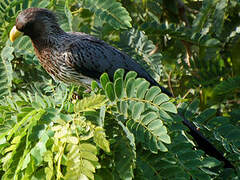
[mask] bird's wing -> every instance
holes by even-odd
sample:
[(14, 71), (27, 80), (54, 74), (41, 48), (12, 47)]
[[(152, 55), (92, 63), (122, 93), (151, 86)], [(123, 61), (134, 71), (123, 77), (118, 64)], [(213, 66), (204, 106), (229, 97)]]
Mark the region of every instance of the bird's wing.
[(134, 71), (138, 73), (138, 77), (144, 78), (151, 83), (151, 85), (159, 86), (163, 92), (171, 96), (171, 94), (164, 88), (159, 85), (147, 72), (144, 68), (127, 55), (124, 53), (102, 41), (92, 36), (86, 34), (80, 33), (72, 33), (68, 35), (70, 35), (73, 39), (70, 44), (68, 50), (68, 55), (67, 60), (69, 65), (73, 67), (76, 71), (85, 76), (89, 77), (93, 79), (99, 79), (101, 74), (105, 72), (109, 75), (110, 79), (113, 80), (114, 73), (117, 69), (122, 68), (127, 72), (130, 71)]
[(152, 83), (156, 83), (153, 79), (142, 67), (131, 58), (127, 55), (113, 47), (102, 41), (92, 36), (81, 33), (73, 33), (70, 35), (74, 36), (74, 40), (69, 46), (68, 52), (69, 51), (68, 63), (73, 67), (80, 73), (84, 75), (95, 79), (100, 77), (101, 73), (107, 72), (112, 80), (114, 73), (118, 68), (122, 68), (128, 71), (136, 71), (139, 77), (143, 77)]

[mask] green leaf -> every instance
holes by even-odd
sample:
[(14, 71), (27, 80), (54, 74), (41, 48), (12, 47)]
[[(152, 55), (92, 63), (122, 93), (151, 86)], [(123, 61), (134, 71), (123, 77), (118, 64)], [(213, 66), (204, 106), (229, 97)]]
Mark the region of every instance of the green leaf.
[(159, 105), (165, 102), (170, 100), (170, 98), (165, 94), (162, 93), (158, 95), (154, 98), (153, 103), (157, 104), (158, 105)]
[(215, 32), (217, 36), (220, 36), (222, 31), (225, 15), (227, 7), (227, 0), (219, 0), (216, 6), (216, 8), (213, 19), (214, 19), (213, 27), (213, 31)]
[(100, 110), (99, 117), (99, 124), (98, 122), (99, 126), (103, 127), (104, 126), (104, 122), (106, 115), (106, 106), (102, 106)]
[(148, 90), (150, 91), (147, 91), (145, 98), (147, 100), (152, 101), (161, 91), (161, 89), (159, 87), (155, 86), (152, 87)]
[(93, 135), (94, 141), (101, 149), (102, 149), (106, 152), (110, 152), (110, 146), (108, 140), (107, 141), (106, 136), (103, 128), (99, 127), (97, 127), (96, 129), (95, 127), (94, 133), (94, 137)]
[(137, 93), (136, 94), (137, 98), (142, 99), (143, 99), (150, 85), (150, 83), (144, 80), (138, 85), (137, 89)]
[(89, 161), (85, 160), (83, 160), (83, 166), (87, 169), (93, 172), (95, 172), (95, 168), (93, 164)]
[(158, 141), (158, 149), (163, 152), (167, 152), (168, 150), (166, 146), (160, 141)]
[(94, 174), (96, 170), (98, 162), (98, 159), (96, 155), (97, 153), (97, 148), (91, 144), (87, 143), (83, 143), (78, 145), (73, 145), (73, 144), (68, 146), (67, 149), (69, 151), (67, 154), (66, 164), (67, 166), (65, 178), (70, 179), (74, 179), (85, 178), (87, 177), (91, 179), (94, 179)]
[(25, 158), (24, 158), (21, 170), (24, 170), (30, 162), (30, 155), (29, 152)]
[(170, 144), (171, 142), (170, 136), (165, 133), (159, 136), (160, 141), (161, 141), (167, 144)]
[(110, 82), (109, 78), (107, 73), (103, 73), (100, 78), (100, 79), (101, 84), (103, 88), (104, 90), (108, 82)]
[(115, 80), (114, 83), (114, 90), (117, 98), (121, 99), (124, 95), (123, 78), (122, 80), (122, 78), (119, 78)]
[(175, 105), (171, 102), (166, 102), (162, 104), (161, 103), (160, 108), (163, 110), (169, 112), (175, 113), (176, 114), (177, 113), (177, 109)]
[(163, 123), (160, 119), (157, 113), (155, 112), (142, 113), (144, 105), (143, 103), (134, 103), (133, 108), (131, 108), (132, 114), (134, 118), (130, 120), (127, 121), (127, 126), (135, 136), (137, 141), (139, 141), (143, 143), (147, 149), (148, 149), (153, 153), (157, 153), (159, 149), (160, 150), (167, 151), (166, 147), (160, 143), (160, 148), (157, 142), (161, 141), (165, 143), (171, 143), (171, 141), (169, 135), (167, 135), (167, 130)]
[(120, 101), (120, 109), (119, 109), (121, 113), (125, 115), (126, 117), (127, 115), (128, 103), (124, 101)]
[(158, 131), (163, 130), (158, 127), (162, 127), (163, 124), (161, 120), (157, 119), (156, 119), (152, 121), (151, 121), (148, 126), (149, 129), (153, 130), (155, 134), (159, 134), (160, 132)]
[(208, 157), (204, 159), (203, 162), (202, 166), (204, 167), (211, 168), (215, 167), (220, 165), (220, 162), (214, 158), (212, 157)]
[(134, 97), (135, 93), (134, 95), (134, 91), (135, 85), (134, 87), (135, 79), (134, 78), (130, 78), (130, 80), (129, 78), (126, 84), (126, 91), (127, 97)]
[(1, 99), (5, 96), (9, 94), (10, 94), (10, 89), (12, 85), (13, 76), (11, 75), (13, 74), (12, 65), (10, 61), (15, 57), (12, 55), (13, 51), (14, 48), (6, 46), (7, 47), (4, 47), (1, 53), (0, 64), (0, 99)]
[(147, 115), (142, 116), (142, 121), (144, 124), (148, 124), (155, 119), (159, 118), (158, 117), (156, 113), (154, 112), (150, 112), (146, 114)]
[(93, 80), (91, 83), (91, 88), (93, 91), (99, 88), (99, 86), (97, 82)]
[(40, 153), (40, 149), (36, 148), (33, 148), (31, 152), (31, 154), (34, 158), (37, 164), (39, 165), (42, 161), (43, 159)]
[(222, 43), (217, 39), (213, 38), (211, 39), (210, 39), (204, 42), (204, 45), (208, 47), (216, 47), (220, 45)]
[(6, 46), (2, 49), (1, 53), (1, 57), (3, 60), (4, 61), (10, 61), (14, 59), (14, 57), (12, 53), (13, 53), (14, 49), (13, 47)]
[(99, 95), (93, 95), (89, 97), (83, 98), (82, 100), (78, 101), (77, 102), (74, 106), (74, 110), (76, 113), (80, 112), (93, 110), (98, 109), (99, 109), (104, 105), (106, 101), (106, 97), (102, 95), (98, 94)]
[(135, 119), (139, 119), (141, 115), (141, 114), (144, 110), (144, 103), (140, 102), (136, 103), (135, 103), (133, 107), (132, 114), (132, 118)]
[(197, 115), (196, 121), (200, 122), (198, 123), (203, 123), (207, 121), (216, 114), (216, 109), (205, 109), (198, 117)]
[(33, 1), (32, 0), (31, 7), (47, 8), (47, 6), (48, 6), (50, 2), (48, 0), (44, 0), (40, 1), (37, 0)]
[(106, 22), (110, 24), (113, 28), (118, 29), (124, 29), (132, 27), (131, 22), (130, 24), (131, 18), (128, 12), (127, 11), (122, 5), (121, 3), (117, 2), (114, 0), (96, 0), (98, 1), (90, 0), (84, 0), (83, 3), (84, 7), (95, 13), (95, 16), (99, 17), (103, 22)]
[(43, 98), (41, 97), (36, 93), (35, 96), (35, 101), (40, 107), (44, 109), (45, 107), (46, 109), (46, 103), (45, 103)]
[(87, 143), (82, 143), (79, 148), (80, 148), (80, 150), (84, 151), (88, 151), (94, 154), (97, 154), (97, 150), (95, 146), (91, 144)]
[[(88, 178), (93, 179), (94, 179), (94, 176), (92, 172), (86, 168), (84, 167), (82, 167), (82, 170), (83, 174), (87, 176)], [(78, 179), (86, 179), (82, 177), (80, 178)]]
[(69, 7), (69, 2), (70, 1), (66, 0), (65, 3), (64, 9), (66, 17), (67, 17), (70, 31), (73, 31), (72, 27), (72, 23), (73, 19), (72, 14)]
[(130, 79), (135, 79), (137, 77), (137, 73), (134, 71), (130, 71), (126, 74), (125, 78), (125, 82), (126, 84), (129, 80)]
[(136, 150), (135, 139), (133, 135), (124, 124), (119, 121), (118, 122), (119, 128), (117, 140), (117, 143), (113, 146), (114, 150), (113, 152), (115, 156), (114, 155), (115, 164), (117, 173), (118, 171), (118, 176), (122, 178), (123, 179), (132, 179), (134, 176), (133, 171), (135, 166), (136, 156)]
[(240, 89), (240, 76), (235, 76), (237, 77), (230, 78), (223, 81), (217, 85), (216, 86), (213, 91), (213, 94), (214, 98), (219, 98), (219, 96), (227, 96), (231, 95), (230, 96), (234, 95), (234, 92), (239, 89)]
[(105, 90), (105, 92), (110, 101), (115, 101), (115, 96), (114, 87), (112, 82), (108, 82), (106, 85)]
[(158, 151), (157, 139), (155, 138), (153, 137), (155, 136), (150, 135), (150, 134), (148, 131), (145, 135), (148, 140), (147, 143), (148, 141), (148, 146), (149, 150), (153, 153), (157, 153)]
[(82, 151), (82, 156), (86, 158), (85, 159), (93, 161), (98, 161), (98, 160), (97, 156), (96, 156), (91, 153), (87, 151)]
[(204, 6), (200, 9), (200, 13), (198, 13), (198, 15), (196, 19), (195, 19), (193, 23), (193, 27), (195, 32), (199, 31), (203, 29), (205, 24), (212, 12), (212, 8), (213, 8), (216, 2), (217, 1), (207, 1), (202, 5)]
[[(14, 127), (15, 128), (13, 128), (8, 132), (8, 136), (7, 138), (8, 140), (12, 137), (14, 133), (16, 133), (18, 128), (22, 126), (20, 125), (22, 125), (31, 119), (32, 121), (33, 117), (32, 116), (36, 115), (38, 113), (37, 110), (34, 110), (30, 112), (25, 116), (21, 119), (22, 120), (18, 122)], [(40, 114), (43, 112), (39, 111)]]
[(161, 119), (165, 122), (172, 122), (173, 120), (173, 119), (168, 113), (161, 109), (159, 109), (159, 115)]
[(67, 143), (74, 144), (78, 144), (79, 143), (79, 139), (77, 137), (73, 136), (67, 136), (66, 141)]
[(225, 132), (225, 137), (229, 139), (231, 141), (237, 141), (238, 143), (239, 140), (240, 130), (236, 128), (234, 128), (230, 129), (226, 134)]
[(200, 103), (198, 99), (194, 99), (193, 101), (188, 107), (185, 113), (185, 117), (188, 119), (191, 119), (193, 117), (197, 110), (199, 106), (199, 102)]
[(115, 71), (114, 76), (114, 81), (116, 81), (119, 77), (119, 79), (123, 79), (125, 70), (123, 69), (119, 69)]

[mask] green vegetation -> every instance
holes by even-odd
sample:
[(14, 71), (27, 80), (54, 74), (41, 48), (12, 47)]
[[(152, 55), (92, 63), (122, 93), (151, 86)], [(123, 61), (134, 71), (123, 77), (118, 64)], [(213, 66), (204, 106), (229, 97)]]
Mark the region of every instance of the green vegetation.
[[(240, 175), (240, 22), (239, 14), (240, 6), (239, 0), (141, 0), (49, 0), (0, 0), (0, 121), (0, 176), (4, 179), (94, 179), (98, 180), (129, 179), (239, 179)], [(20, 11), (29, 7), (43, 7), (54, 11), (57, 15), (62, 28), (67, 31), (80, 31), (94, 35), (125, 52), (142, 64), (159, 83), (172, 91), (175, 98), (170, 98), (161, 92), (158, 87), (149, 87), (150, 83), (137, 77), (135, 72), (130, 72), (124, 75), (124, 70), (120, 69), (116, 72), (112, 83), (106, 73), (101, 76), (101, 89), (95, 81), (89, 94), (83, 87), (55, 82), (43, 69), (38, 61), (29, 38), (24, 36), (11, 44), (8, 35), (10, 30), (15, 23), (16, 17)], [(210, 142), (234, 165), (235, 169), (225, 169), (223, 163), (199, 150), (187, 129), (182, 123), (182, 119), (176, 112), (181, 112), (188, 120), (192, 121)]]

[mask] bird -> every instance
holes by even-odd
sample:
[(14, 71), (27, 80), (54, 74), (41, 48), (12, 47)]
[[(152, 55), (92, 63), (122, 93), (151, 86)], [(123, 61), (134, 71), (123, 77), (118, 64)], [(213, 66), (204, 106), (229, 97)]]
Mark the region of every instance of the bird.
[(53, 12), (43, 8), (29, 8), (24, 10), (17, 16), (15, 25), (10, 32), (10, 39), (12, 42), (22, 34), (30, 37), (36, 54), (43, 68), (55, 79), (68, 83), (79, 84), (89, 88), (92, 80), (99, 81), (100, 76), (104, 73), (108, 74), (110, 79), (113, 80), (114, 72), (120, 68), (124, 69), (126, 72), (133, 71), (137, 72), (138, 76), (147, 80), (153, 85), (160, 87), (162, 92), (169, 96), (173, 96), (168, 90), (158, 84), (141, 65), (126, 54), (116, 48), (93, 36), (80, 32), (66, 32), (62, 30), (57, 22), (57, 18)]
[[(156, 86), (160, 87), (162, 92), (172, 97), (172, 93), (157, 83), (142, 66), (129, 56), (123, 52), (101, 40), (93, 36), (80, 32), (66, 32), (60, 28), (55, 14), (49, 9), (32, 7), (24, 10), (17, 16), (15, 25), (10, 32), (10, 39), (12, 42), (22, 35), (29, 36), (31, 40), (36, 54), (43, 68), (55, 79), (68, 83), (80, 84), (86, 87), (90, 86), (92, 80), (99, 81), (100, 76), (104, 73), (108, 74), (110, 79), (113, 80), (115, 70), (122, 68), (125, 72), (134, 71), (139, 75), (137, 76), (145, 79), (150, 82), (151, 86)], [(192, 136), (199, 146), (202, 149), (208, 154), (224, 162), (227, 167), (233, 167), (229, 161), (198, 131), (194, 124), (187, 120), (184, 116), (180, 114), (183, 119), (183, 124), (187, 126), (190, 130), (189, 134)]]

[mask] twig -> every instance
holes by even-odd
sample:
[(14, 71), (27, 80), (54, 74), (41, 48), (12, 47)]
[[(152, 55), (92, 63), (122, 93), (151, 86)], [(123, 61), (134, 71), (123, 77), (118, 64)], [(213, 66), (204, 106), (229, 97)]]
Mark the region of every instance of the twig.
[(182, 40), (182, 44), (183, 43), (186, 50), (186, 56), (184, 60), (185, 62), (188, 66), (189, 68), (191, 66), (190, 61), (190, 57), (192, 57), (191, 47), (190, 43), (186, 42), (187, 41)]
[(83, 10), (83, 8), (79, 8), (78, 10), (72, 12), (72, 14), (76, 14), (82, 12)]
[(157, 43), (155, 47), (149, 54), (150, 56), (156, 53), (158, 50), (159, 48)]
[(173, 72), (170, 72), (168, 76), (168, 85), (171, 92), (173, 96), (174, 98), (175, 96), (172, 88), (171, 81), (171, 73)]
[(191, 91), (191, 90), (190, 88), (187, 92), (182, 98), (185, 99)]
[[(191, 28), (191, 25), (190, 25), (186, 15), (186, 12), (187, 8), (182, 0), (178, 0), (177, 2), (178, 6), (178, 10), (179, 12), (180, 18), (186, 25), (186, 27)], [(191, 45), (191, 44), (183, 40), (182, 41), (182, 42), (186, 50), (186, 56), (185, 61), (189, 68), (191, 66), (190, 61), (191, 56), (192, 58)]]

